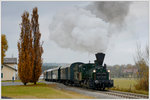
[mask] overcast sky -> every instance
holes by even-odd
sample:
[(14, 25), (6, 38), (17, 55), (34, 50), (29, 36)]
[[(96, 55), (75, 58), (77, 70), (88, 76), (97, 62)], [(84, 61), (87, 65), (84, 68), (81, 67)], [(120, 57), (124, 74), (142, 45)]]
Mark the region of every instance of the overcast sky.
[[(53, 17), (60, 12), (62, 12), (67, 9), (74, 7), (84, 8), (88, 5), (92, 3), (90, 2), (37, 2), (16, 2), (4, 1), (2, 2), (1, 3), (1, 32), (6, 35), (8, 41), (8, 45), (9, 47), (7, 52), (6, 53), (6, 57), (18, 57), (18, 54), (17, 43), (19, 39), (20, 33), (20, 28), (19, 24), (21, 23), (21, 16), (25, 10), (29, 12), (31, 17), (32, 10), (35, 6), (38, 7), (39, 18), (40, 30), (42, 36), (40, 41), (44, 41), (43, 47), (44, 49), (43, 58), (44, 62), (51, 63), (71, 63), (79, 61), (82, 62), (86, 63), (90, 60), (92, 63), (95, 59), (95, 55), (94, 54), (84, 50), (85, 51), (75, 50), (71, 49), (73, 48), (68, 47), (64, 47), (60, 45), (53, 39), (51, 39), (51, 32), (50, 28), (54, 22), (53, 21)], [(106, 54), (104, 62), (109, 65), (120, 64), (134, 64), (134, 60), (133, 58), (135, 55), (136, 48), (136, 44), (138, 43), (142, 44), (141, 45), (143, 49), (147, 43), (148, 45), (149, 38), (149, 34), (148, 30), (149, 26), (148, 7), (149, 7), (148, 2), (132, 2), (130, 5), (128, 14), (125, 18), (125, 27), (118, 32), (120, 34), (115, 34), (109, 41), (109, 45), (106, 50), (105, 53)], [(100, 44), (102, 43), (96, 43), (98, 44), (96, 45)], [(89, 42), (92, 41), (91, 39)]]

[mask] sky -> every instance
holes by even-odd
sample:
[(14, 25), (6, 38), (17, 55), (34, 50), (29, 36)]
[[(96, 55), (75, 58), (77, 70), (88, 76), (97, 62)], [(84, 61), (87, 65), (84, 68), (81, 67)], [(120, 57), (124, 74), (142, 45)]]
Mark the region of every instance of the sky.
[[(26, 1), (12, 1), (14, 2), (8, 1), (1, 1), (1, 33), (6, 35), (8, 42), (8, 49), (6, 53), (6, 57), (18, 57), (17, 43), (19, 39), (21, 30), (20, 27), (21, 20), (21, 16), (25, 10), (30, 13), (30, 20), (31, 18), (32, 10), (34, 7), (38, 7), (39, 21), (41, 36), (41, 42), (44, 41), (43, 47), (44, 51), (43, 55), (42, 55), (44, 63), (65, 63), (82, 62), (86, 63), (90, 62), (94, 62), (95, 58), (95, 53), (100, 52), (95, 50), (101, 50), (100, 46), (101, 47), (106, 47), (104, 52), (105, 54), (105, 58), (104, 63), (109, 65), (122, 64), (134, 64), (134, 57), (136, 54), (136, 44), (140, 42), (142, 49), (149, 43), (149, 19), (148, 15), (149, 15), (148, 11), (149, 7), (148, 2), (131, 2), (128, 13), (124, 19), (123, 27), (111, 28), (110, 33), (116, 33), (108, 39), (102, 38), (103, 34), (99, 34), (98, 37), (96, 32), (95, 35), (89, 32), (93, 32), (93, 28), (92, 24), (96, 22), (98, 26), (107, 26), (105, 31), (109, 30), (110, 23), (102, 19), (97, 17), (93, 14), (88, 12), (90, 11), (85, 8), (94, 2), (84, 2), (76, 1), (68, 2), (64, 1), (60, 2), (60, 1), (55, 2), (49, 1), (45, 2), (39, 1), (40, 2)], [(76, 26), (73, 32), (69, 33), (71, 22), (75, 23)], [(101, 32), (103, 29), (99, 28), (97, 32)], [(96, 42), (94, 40), (95, 38), (101, 40)], [(70, 38), (66, 38), (67, 34), (71, 36)], [(89, 19), (89, 18), (97, 19), (95, 21)], [(77, 39), (77, 42), (71, 42)], [(72, 34), (77, 36), (72, 37)], [(66, 22), (69, 26), (67, 28)], [(106, 36), (109, 35), (107, 32)], [(111, 11), (111, 9), (106, 11)], [(83, 21), (81, 20), (83, 17)], [(88, 30), (85, 28), (89, 28)], [(86, 32), (86, 34), (82, 34)], [(94, 47), (93, 44), (90, 43), (94, 43)], [(84, 48), (86, 45), (86, 49)]]

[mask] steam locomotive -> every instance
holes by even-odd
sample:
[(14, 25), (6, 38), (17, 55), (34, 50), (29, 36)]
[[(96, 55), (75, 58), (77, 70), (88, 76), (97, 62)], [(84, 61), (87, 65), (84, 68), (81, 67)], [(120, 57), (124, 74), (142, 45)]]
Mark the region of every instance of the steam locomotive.
[(103, 62), (105, 55), (104, 53), (97, 53), (96, 55), (95, 53), (96, 59), (94, 63), (87, 63), (77, 62), (73, 63), (70, 65), (66, 66), (62, 66), (52, 69), (51, 69), (44, 71), (44, 77), (45, 81), (59, 82), (63, 83), (67, 85), (72, 85), (95, 89), (104, 90), (106, 89), (104, 88), (109, 88), (113, 87), (113, 80), (110, 79), (109, 74), (110, 71), (105, 67), (107, 67), (105, 63), (103, 67)]

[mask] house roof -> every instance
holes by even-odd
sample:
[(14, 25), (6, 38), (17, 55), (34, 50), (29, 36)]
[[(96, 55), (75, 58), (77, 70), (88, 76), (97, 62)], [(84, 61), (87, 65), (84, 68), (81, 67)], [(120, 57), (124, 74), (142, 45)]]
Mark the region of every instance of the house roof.
[(3, 64), (17, 64), (17, 58), (4, 58), (4, 60)]
[(6, 64), (3, 64), (3, 65), (16, 71), (18, 70)]

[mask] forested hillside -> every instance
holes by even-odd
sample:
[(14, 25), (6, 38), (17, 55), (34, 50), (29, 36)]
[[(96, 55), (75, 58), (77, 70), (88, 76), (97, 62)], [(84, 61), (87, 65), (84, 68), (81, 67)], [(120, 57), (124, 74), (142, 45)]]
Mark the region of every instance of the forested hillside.
[(107, 69), (111, 70), (110, 71), (111, 78), (136, 78), (137, 76), (138, 68), (134, 65), (128, 64), (126, 65), (119, 65), (109, 66), (108, 64)]

